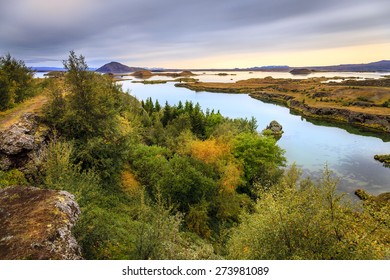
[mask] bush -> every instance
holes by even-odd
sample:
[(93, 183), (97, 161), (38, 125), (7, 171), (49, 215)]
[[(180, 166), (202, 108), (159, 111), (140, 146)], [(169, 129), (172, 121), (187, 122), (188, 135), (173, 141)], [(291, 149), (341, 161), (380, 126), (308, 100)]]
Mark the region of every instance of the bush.
[(9, 186), (18, 185), (28, 185), (28, 183), (23, 173), (20, 171), (16, 169), (13, 169), (9, 171), (1, 171), (0, 169), (0, 188), (4, 188)]
[(263, 193), (257, 204), (255, 213), (243, 215), (243, 223), (234, 230), (229, 245), (229, 257), (235, 259), (381, 259), (386, 258), (389, 228), (381, 219), (377, 219), (364, 209), (359, 208), (345, 199), (343, 194), (337, 193), (336, 188), (338, 180), (334, 178), (328, 169), (324, 170), (323, 176), (316, 186), (311, 180), (299, 180), (300, 172), (294, 167), (286, 173), (282, 182), (276, 188), (269, 192)]

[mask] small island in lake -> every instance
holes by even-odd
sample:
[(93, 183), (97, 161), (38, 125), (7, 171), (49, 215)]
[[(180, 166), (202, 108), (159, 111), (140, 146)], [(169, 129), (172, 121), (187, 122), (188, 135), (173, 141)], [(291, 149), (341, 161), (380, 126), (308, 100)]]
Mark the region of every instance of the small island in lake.
[(312, 73), (314, 71), (307, 69), (294, 69), (290, 71), (291, 74), (296, 75), (307, 75)]

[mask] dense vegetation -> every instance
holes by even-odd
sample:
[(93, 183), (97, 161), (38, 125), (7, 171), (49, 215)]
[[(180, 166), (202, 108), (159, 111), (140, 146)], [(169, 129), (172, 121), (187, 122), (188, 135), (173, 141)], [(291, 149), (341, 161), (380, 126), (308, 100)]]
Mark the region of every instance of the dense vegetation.
[(7, 55), (0, 57), (0, 111), (2, 111), (11, 108), (16, 104), (20, 103), (24, 101), (28, 98), (34, 96), (35, 90), (33, 79), (33, 71), (26, 67), (23, 61), (17, 60), (14, 57), (13, 59), (9, 53)]
[[(202, 111), (199, 105), (188, 102), (164, 106), (151, 99), (141, 102), (122, 90), (110, 77), (89, 72), (84, 57), (71, 52), (64, 64), (68, 71), (64, 78), (50, 79), (47, 86), (49, 101), (44, 110), (44, 119), (54, 132), (45, 152), (36, 159), (36, 169), (32, 184), (45, 188), (66, 190), (76, 195), (82, 214), (74, 232), (83, 249), (84, 257), (90, 259), (215, 259), (219, 258), (250, 259), (376, 259), (389, 258), (389, 205), (359, 205), (349, 202), (336, 192), (337, 181), (326, 167), (320, 182), (301, 178), (300, 171), (294, 166), (285, 170), (284, 152), (273, 137), (257, 133), (255, 120), (225, 118), (218, 112)], [(0, 173), (0, 183), (4, 185), (12, 180), (24, 181), (19, 172)]]

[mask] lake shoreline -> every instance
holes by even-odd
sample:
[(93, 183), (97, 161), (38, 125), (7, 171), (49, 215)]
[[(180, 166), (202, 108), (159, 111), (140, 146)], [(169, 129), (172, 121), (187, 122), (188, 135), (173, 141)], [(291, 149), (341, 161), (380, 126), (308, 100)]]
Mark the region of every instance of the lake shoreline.
[(273, 94), (269, 94), (265, 92), (259, 93), (250, 93), (249, 96), (264, 102), (269, 102), (287, 107), (294, 113), (303, 117), (307, 117), (320, 120), (324, 120), (339, 123), (348, 124), (357, 127), (362, 128), (381, 133), (390, 133), (390, 117), (385, 115), (372, 114), (352, 111), (353, 110), (328, 107), (312, 107), (297, 100), (291, 99), (285, 96), (277, 97)]
[[(176, 87), (183, 87), (198, 92), (202, 91), (220, 93), (247, 94), (252, 98), (265, 102), (284, 106), (288, 108), (296, 114), (305, 117), (350, 125), (361, 128), (380, 133), (390, 133), (390, 109), (387, 104), (388, 102), (386, 98), (390, 96), (389, 80), (385, 79), (377, 81), (373, 84), (371, 80), (365, 81), (349, 81), (341, 83), (332, 83), (326, 84), (327, 79), (318, 78), (307, 80), (275, 79), (270, 78), (262, 79), (250, 79), (233, 83), (209, 83), (205, 82), (199, 83), (185, 83), (175, 84)], [(377, 92), (381, 94), (377, 98)]]

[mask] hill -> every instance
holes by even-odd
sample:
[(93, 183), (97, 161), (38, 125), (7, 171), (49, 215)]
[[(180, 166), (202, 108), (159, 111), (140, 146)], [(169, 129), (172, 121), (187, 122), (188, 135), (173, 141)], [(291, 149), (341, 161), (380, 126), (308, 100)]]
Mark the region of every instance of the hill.
[[(390, 60), (383, 60), (364, 64), (344, 64), (328, 66), (303, 66), (307, 69), (313, 71), (349, 72), (390, 72)], [(291, 67), (281, 65), (283, 66), (270, 66), (254, 67), (243, 69), (239, 70), (258, 71), (275, 71), (286, 72), (302, 67)]]
[(311, 70), (318, 71), (336, 71), (357, 72), (385, 72), (390, 71), (390, 60), (380, 60), (382, 61), (373, 62), (365, 64), (345, 64), (330, 66), (323, 66), (307, 67)]
[(142, 70), (144, 70), (144, 68), (136, 67), (130, 67), (117, 62), (110, 62), (97, 69), (96, 72), (107, 73), (125, 73), (134, 72)]

